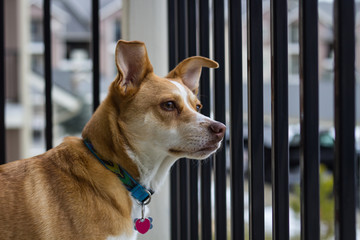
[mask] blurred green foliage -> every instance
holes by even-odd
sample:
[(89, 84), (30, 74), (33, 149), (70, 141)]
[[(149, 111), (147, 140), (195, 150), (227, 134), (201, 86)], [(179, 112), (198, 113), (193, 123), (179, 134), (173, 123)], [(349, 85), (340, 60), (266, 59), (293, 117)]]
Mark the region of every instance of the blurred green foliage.
[[(321, 164), (319, 170), (319, 195), (320, 205), (321, 239), (328, 239), (333, 237), (334, 233), (334, 198), (333, 189), (334, 183), (333, 176), (332, 172), (328, 171), (325, 165)], [(290, 198), (290, 206), (295, 213), (300, 214), (301, 209), (300, 194), (300, 186), (296, 185), (293, 189), (293, 197)]]

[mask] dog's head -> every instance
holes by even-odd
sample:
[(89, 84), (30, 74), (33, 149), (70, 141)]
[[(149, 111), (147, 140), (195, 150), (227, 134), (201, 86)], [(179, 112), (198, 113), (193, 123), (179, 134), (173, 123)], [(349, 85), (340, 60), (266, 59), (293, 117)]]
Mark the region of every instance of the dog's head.
[(118, 124), (126, 136), (128, 142), (132, 147), (141, 151), (152, 152), (149, 150), (155, 150), (160, 153), (167, 154), (176, 158), (186, 157), (196, 159), (202, 159), (207, 157), (219, 148), (225, 132), (225, 125), (209, 118), (199, 113), (202, 106), (196, 95), (198, 91), (199, 81), (202, 67), (217, 68), (218, 64), (210, 59), (202, 57), (194, 57), (188, 58), (183, 61), (165, 77), (160, 77), (154, 74), (144, 43), (136, 41), (132, 42), (118, 41), (116, 48), (116, 63), (118, 74), (110, 89), (110, 96), (118, 109)]

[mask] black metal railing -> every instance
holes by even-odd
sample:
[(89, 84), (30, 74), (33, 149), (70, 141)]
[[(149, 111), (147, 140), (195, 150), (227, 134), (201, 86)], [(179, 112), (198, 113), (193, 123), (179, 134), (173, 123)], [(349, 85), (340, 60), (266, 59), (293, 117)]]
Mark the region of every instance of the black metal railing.
[(100, 103), (100, 54), (100, 45), (99, 40), (100, 36), (99, 17), (99, 0), (92, 0), (92, 44), (93, 76), (93, 111), (95, 111), (96, 110)]
[(301, 226), (302, 224), (301, 233), (302, 239), (320, 239), (319, 185), (319, 97), (318, 74), (318, 25), (313, 23), (318, 23), (318, 7), (317, 1), (305, 0), (301, 0), (299, 8), (300, 66), (300, 108), (301, 136), (300, 153), (301, 175)]
[(355, 157), (355, 138), (354, 134), (355, 122), (355, 33), (355, 5), (354, 1), (334, 0), (334, 7), (335, 68), (335, 136), (335, 174), (334, 182), (335, 204), (335, 239), (356, 239), (356, 208), (355, 185), (356, 181), (355, 176), (356, 162), (354, 161)]
[(43, 0), (43, 28), (44, 34), (43, 32), (44, 38), (44, 68), (45, 90), (45, 110), (46, 122), (45, 129), (46, 149), (48, 150), (53, 147), (53, 118), (52, 95), (52, 64), (51, 58), (52, 60), (51, 43), (51, 0)]
[[(212, 208), (210, 198), (211, 200), (211, 170), (213, 163), (212, 157), (205, 163), (200, 163), (200, 180), (201, 178), (200, 186), (201, 224), (201, 236), (205, 239), (211, 239), (212, 235), (212, 229), (208, 227), (212, 225)], [(209, 40), (210, 36), (209, 21), (209, 2), (206, 0), (199, 0), (199, 27), (199, 42), (200, 40), (199, 51), (201, 56), (210, 57), (210, 45)], [(205, 68), (202, 72), (200, 88), (200, 99), (203, 104), (203, 108), (202, 112), (207, 116), (210, 116), (211, 107), (210, 106), (210, 98), (211, 94), (210, 85), (210, 74), (209, 69)], [(197, 239), (198, 235), (197, 233), (193, 239)], [(171, 225), (177, 222), (172, 221)], [(179, 231), (181, 232), (181, 228)]]
[(272, 166), (272, 201), (273, 231), (272, 233), (273, 239), (284, 240), (289, 239), (289, 159), (288, 128), (283, 126), (288, 126), (288, 64), (287, 37), (288, 35), (287, 30), (288, 26), (287, 21), (287, 0), (273, 0), (270, 7), (271, 17), (271, 54), (272, 58), (271, 65), (271, 104), (272, 148), (271, 152)]
[[(229, 0), (228, 14), (229, 24), (229, 48), (225, 50), (226, 5), (224, 0), (168, 0), (169, 36), (169, 69), (174, 68), (178, 62), (189, 56), (200, 55), (208, 57), (213, 53), (213, 57), (220, 65), (211, 78), (209, 69), (203, 69), (200, 87), (200, 96), (203, 106), (202, 113), (210, 117), (212, 112), (216, 120), (229, 123), (230, 165), (231, 216), (227, 216), (226, 190), (227, 186), (226, 154), (227, 148), (226, 144), (216, 155), (199, 164), (185, 159), (180, 161), (172, 168), (171, 179), (171, 239), (219, 239), (245, 239), (244, 206), (244, 159), (242, 54), (244, 50), (248, 52), (247, 71), (248, 110), (249, 194), (249, 231), (250, 239), (264, 239), (264, 164), (263, 63), (263, 17), (262, 0), (247, 0), (247, 50), (242, 47), (242, 0)], [(355, 123), (355, 14), (354, 0), (334, 0), (335, 88), (335, 183), (334, 187), (335, 201), (335, 239), (356, 240), (356, 179), (355, 172), (356, 168), (354, 135)], [(300, 155), (301, 177), (301, 239), (320, 239), (319, 166), (319, 98), (318, 71), (318, 1), (306, 0), (299, 0), (300, 77), (300, 116), (301, 132)], [(272, 173), (273, 239), (289, 239), (289, 178), (288, 101), (287, 0), (271, 0), (271, 79), (272, 109), (271, 113), (272, 129)], [(45, 91), (46, 107), (46, 149), (53, 147), (51, 41), (51, 0), (44, 0)], [(0, 164), (5, 163), (6, 156), (5, 105), (5, 53), (4, 0), (0, 1)], [(99, 0), (92, 0), (93, 46), (93, 110), (99, 105)], [(226, 84), (225, 62), (229, 63), (229, 85)], [(226, 118), (226, 98), (230, 99), (228, 120)], [(212, 206), (212, 184), (214, 184), (214, 210)], [(226, 50), (230, 53), (226, 60)], [(214, 88), (210, 89), (212, 79)]]
[(229, 37), (231, 53), (230, 54), (230, 102), (238, 104), (231, 104), (230, 109), (230, 122), (235, 124), (231, 124), (230, 139), (230, 150), (231, 166), (230, 170), (231, 180), (231, 210), (239, 215), (231, 214), (231, 235), (233, 239), (241, 239), (244, 235), (244, 195), (243, 197), (244, 190), (244, 178), (242, 174), (244, 170), (243, 161), (243, 118), (242, 114), (243, 98), (242, 57), (242, 31), (238, 31), (242, 28), (242, 12), (241, 1), (229, 1), (229, 19), (230, 39)]
[(263, 70), (262, 66), (263, 58), (263, 47), (262, 34), (263, 30), (262, 17), (262, 0), (247, 1), (247, 40), (248, 46), (247, 50), (248, 60), (248, 123), (249, 127), (248, 132), (248, 139), (249, 173), (249, 194), (250, 198), (249, 205), (249, 210), (250, 214), (249, 219), (249, 231), (250, 239), (264, 239), (264, 181), (264, 158), (263, 109)]
[[(225, 34), (224, 29), (227, 24), (224, 13), (225, 2), (221, 0), (201, 0), (197, 1), (185, 0), (168, 0), (169, 12), (169, 51), (170, 69), (187, 56), (198, 54), (208, 57), (212, 51), (212, 57), (220, 63), (220, 68), (214, 71), (214, 89), (210, 89), (208, 69), (203, 69), (200, 87), (200, 97), (204, 105), (203, 113), (208, 116), (213, 113), (216, 120), (230, 123), (230, 140), (231, 216), (226, 216), (227, 202), (225, 196), (226, 186), (225, 153), (227, 145), (214, 156), (200, 164), (200, 171), (195, 171), (196, 166), (190, 165), (190, 174), (181, 174), (177, 167), (173, 168), (171, 180), (172, 222), (172, 239), (244, 239), (244, 202), (243, 147), (242, 51), (242, 17), (241, 0), (228, 0), (229, 56), (229, 85), (225, 84)], [(336, 239), (355, 239), (355, 171), (356, 167), (354, 135), (355, 125), (355, 64), (354, 55), (355, 51), (354, 0), (339, 0), (334, 3), (335, 49), (335, 115), (336, 135), (335, 206), (335, 231)], [(300, 77), (300, 110), (301, 140), (300, 144), (301, 194), (301, 239), (320, 239), (319, 166), (319, 100), (318, 67), (318, 2), (309, 0), (300, 0), (299, 5)], [(288, 25), (287, 20), (288, 8), (286, 0), (270, 0), (271, 49), (271, 109), (272, 141), (271, 157), (272, 185), (273, 239), (289, 239), (289, 185), (288, 92)], [(264, 239), (264, 158), (263, 67), (263, 17), (262, 0), (247, 0), (247, 62), (248, 120), (249, 194), (249, 239)], [(194, 210), (191, 205), (195, 198), (189, 201), (193, 191), (200, 191), (199, 210)], [(200, 188), (182, 187), (197, 178), (200, 182)], [(229, 111), (229, 119), (225, 119), (225, 100), (230, 98)], [(192, 33), (194, 24), (198, 29), (198, 34), (196, 40)], [(200, 231), (195, 229), (198, 225), (183, 225), (191, 222), (199, 222)], [(198, 42), (197, 49), (190, 52), (194, 42)], [(210, 98), (215, 98), (213, 107), (210, 103)], [(199, 23), (193, 24), (193, 19), (199, 19)], [(212, 198), (212, 184), (214, 188), (214, 198)], [(232, 231), (227, 232), (229, 222)], [(212, 199), (216, 201), (212, 210)], [(228, 87), (230, 96), (225, 95)], [(213, 28), (212, 37), (208, 31)]]

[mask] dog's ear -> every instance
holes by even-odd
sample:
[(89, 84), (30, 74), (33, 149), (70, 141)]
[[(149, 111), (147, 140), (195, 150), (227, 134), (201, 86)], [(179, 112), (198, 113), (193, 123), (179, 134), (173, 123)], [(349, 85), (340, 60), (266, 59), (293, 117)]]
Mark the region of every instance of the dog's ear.
[(180, 77), (185, 86), (187, 86), (193, 93), (197, 94), (202, 67), (214, 68), (218, 68), (219, 67), (218, 63), (214, 61), (204, 57), (199, 56), (195, 56), (186, 59), (179, 63), (167, 76), (169, 78), (173, 78)]
[(144, 43), (139, 41), (129, 41), (119, 40), (116, 45), (115, 58), (116, 66), (118, 70), (118, 75), (115, 81), (116, 85), (120, 86), (121, 89), (124, 94), (128, 91), (134, 90), (138, 88), (144, 78), (148, 73), (153, 71), (152, 66), (148, 58), (147, 51)]

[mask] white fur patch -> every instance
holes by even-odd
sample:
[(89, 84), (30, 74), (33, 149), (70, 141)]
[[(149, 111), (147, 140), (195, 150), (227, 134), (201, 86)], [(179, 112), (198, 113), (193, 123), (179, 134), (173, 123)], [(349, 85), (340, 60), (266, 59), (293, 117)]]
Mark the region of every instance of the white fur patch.
[(196, 112), (191, 106), (188, 100), (188, 93), (185, 88), (184, 86), (183, 86), (179, 83), (175, 81), (170, 80), (170, 82), (176, 86), (179, 90), (180, 94), (184, 101), (186, 107), (194, 112)]
[(134, 232), (131, 236), (123, 234), (119, 236), (111, 236), (107, 237), (107, 240), (136, 240), (137, 238), (137, 234)]

